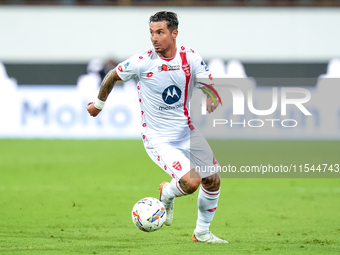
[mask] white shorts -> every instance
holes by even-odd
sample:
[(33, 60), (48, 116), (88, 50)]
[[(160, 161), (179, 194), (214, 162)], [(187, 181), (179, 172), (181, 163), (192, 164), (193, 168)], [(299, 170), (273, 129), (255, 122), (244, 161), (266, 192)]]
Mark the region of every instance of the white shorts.
[(146, 151), (152, 160), (174, 179), (178, 180), (180, 179), (193, 168), (200, 170), (198, 172), (201, 178), (204, 178), (213, 175), (218, 164), (208, 143), (201, 133), (196, 128), (190, 132), (190, 135), (179, 141), (165, 141), (161, 138), (144, 139), (144, 144)]

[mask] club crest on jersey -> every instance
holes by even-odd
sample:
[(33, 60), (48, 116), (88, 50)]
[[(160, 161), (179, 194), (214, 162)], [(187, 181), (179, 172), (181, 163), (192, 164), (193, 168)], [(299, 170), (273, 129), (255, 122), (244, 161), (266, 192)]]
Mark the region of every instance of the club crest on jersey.
[(177, 86), (173, 85), (171, 85), (164, 90), (162, 94), (163, 101), (167, 104), (173, 104), (177, 102), (178, 102), (181, 97), (182, 92), (181, 91)]
[(184, 64), (182, 67), (183, 71), (184, 71), (186, 76), (190, 76), (190, 71), (191, 73), (189, 64)]
[(180, 70), (180, 66), (178, 65), (172, 66), (164, 64), (163, 64), (157, 68), (159, 69), (158, 70), (159, 72), (164, 71)]
[(173, 165), (172, 165), (176, 170), (181, 171), (182, 169), (182, 167), (179, 161), (177, 161), (173, 162)]

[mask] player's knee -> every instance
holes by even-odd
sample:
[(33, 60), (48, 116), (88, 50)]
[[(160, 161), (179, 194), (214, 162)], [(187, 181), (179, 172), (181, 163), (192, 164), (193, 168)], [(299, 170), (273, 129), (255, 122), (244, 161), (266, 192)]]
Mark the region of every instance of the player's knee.
[(215, 191), (219, 190), (220, 186), (221, 179), (218, 173), (217, 173), (213, 175), (202, 179), (202, 184), (205, 189), (211, 191)]
[(184, 192), (188, 193), (186, 194), (191, 194), (195, 192), (198, 188), (201, 182), (201, 178), (192, 178), (185, 180), (181, 180), (179, 181), (180, 185)]
[(215, 182), (214, 189), (218, 190), (220, 187), (221, 179), (219, 175), (217, 175)]
[(199, 178), (193, 178), (192, 180), (191, 178), (190, 185), (189, 189), (187, 193), (191, 194), (195, 192), (198, 188), (201, 182), (201, 179)]

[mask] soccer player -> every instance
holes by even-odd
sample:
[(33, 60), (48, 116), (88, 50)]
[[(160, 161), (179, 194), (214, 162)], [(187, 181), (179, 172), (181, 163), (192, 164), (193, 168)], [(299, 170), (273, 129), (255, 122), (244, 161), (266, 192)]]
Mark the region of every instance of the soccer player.
[[(165, 224), (169, 226), (173, 220), (174, 198), (192, 194), (199, 188), (198, 203), (198, 219), (192, 237), (193, 242), (224, 243), (228, 242), (213, 235), (209, 230), (210, 223), (213, 219), (217, 206), (220, 193), (220, 177), (218, 173), (212, 172), (195, 172), (195, 166), (217, 166), (218, 164), (208, 143), (191, 122), (189, 114), (189, 102), (195, 83), (196, 78), (212, 78), (210, 71), (196, 51), (186, 46), (177, 45), (176, 40), (178, 33), (178, 19), (175, 13), (162, 11), (151, 16), (149, 21), (151, 41), (154, 48), (142, 54), (135, 55), (121, 63), (107, 74), (102, 83), (96, 102), (87, 104), (87, 109), (90, 115), (94, 117), (100, 113), (116, 81), (120, 80), (127, 81), (133, 78), (138, 78), (137, 90), (140, 104), (142, 136), (145, 148), (150, 158), (168, 174), (172, 177), (171, 182), (162, 182), (159, 187), (159, 194), (167, 213)], [(207, 98), (207, 110), (210, 114), (218, 105), (213, 98)]]

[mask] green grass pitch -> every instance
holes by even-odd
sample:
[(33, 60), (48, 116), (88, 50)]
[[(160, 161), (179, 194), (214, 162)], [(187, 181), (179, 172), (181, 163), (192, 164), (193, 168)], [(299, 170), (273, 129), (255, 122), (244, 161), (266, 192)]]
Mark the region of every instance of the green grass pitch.
[[(222, 178), (221, 194), (215, 218), (211, 225), (211, 232), (228, 240), (230, 244), (200, 244), (191, 242), (191, 235), (195, 226), (197, 211), (197, 194), (176, 199), (173, 226), (163, 228), (153, 233), (145, 233), (135, 227), (131, 219), (131, 211), (135, 202), (144, 197), (150, 196), (158, 197), (158, 183), (171, 179), (149, 159), (140, 140), (0, 140), (0, 254), (180, 254), (340, 254), (340, 179), (265, 178)], [(217, 159), (226, 156), (233, 165), (251, 165), (263, 161), (280, 164), (300, 163), (331, 164), (340, 163), (340, 143), (332, 141), (228, 141), (228, 147), (223, 152), (216, 153)]]

